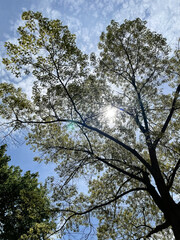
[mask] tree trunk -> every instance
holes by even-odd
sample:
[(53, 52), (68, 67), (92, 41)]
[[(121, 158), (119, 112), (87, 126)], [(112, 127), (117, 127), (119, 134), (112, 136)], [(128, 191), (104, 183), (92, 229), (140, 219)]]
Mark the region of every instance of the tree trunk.
[(177, 203), (175, 206), (171, 208), (171, 206), (169, 206), (169, 211), (168, 209), (169, 214), (167, 215), (169, 215), (169, 219), (171, 224), (172, 230), (174, 234), (176, 240), (180, 240), (180, 207)]
[(166, 219), (170, 224), (176, 240), (180, 240), (180, 202), (179, 204), (175, 203), (170, 194), (169, 190), (166, 185), (165, 183), (158, 163), (155, 149), (149, 149), (149, 153), (150, 155), (151, 161), (153, 168), (153, 175), (156, 185), (161, 197), (162, 201), (162, 205), (160, 209), (163, 211)]
[[(172, 229), (173, 232), (176, 240), (180, 240), (180, 225), (176, 226), (173, 226)], [(177, 220), (180, 221), (180, 219)]]

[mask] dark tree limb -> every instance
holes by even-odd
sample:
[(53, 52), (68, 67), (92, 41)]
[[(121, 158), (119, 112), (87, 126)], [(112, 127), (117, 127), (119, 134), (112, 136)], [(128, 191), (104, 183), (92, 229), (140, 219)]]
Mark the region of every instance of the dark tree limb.
[[(145, 239), (149, 238), (150, 236), (163, 230), (169, 227), (170, 225), (167, 221), (161, 224), (156, 226), (156, 228), (155, 228), (147, 234), (144, 238)], [(142, 237), (141, 237), (136, 240), (138, 240), (142, 239)]]
[(65, 220), (61, 227), (48, 236), (48, 238), (47, 239), (53, 235), (63, 230), (63, 229), (68, 221), (72, 218), (76, 216), (80, 216), (90, 213), (95, 210), (101, 208), (110, 204), (116, 201), (126, 195), (132, 192), (137, 191), (148, 191), (146, 190), (148, 189), (140, 187), (142, 188), (137, 188), (131, 189), (122, 193), (122, 194), (116, 196), (112, 199), (109, 200), (109, 201), (102, 203), (98, 205), (96, 205), (86, 210), (81, 212), (77, 212), (73, 210), (67, 209), (60, 209), (59, 212), (62, 212), (73, 213), (66, 219)]
[(174, 181), (175, 175), (176, 177), (176, 172), (177, 172), (180, 166), (180, 159), (179, 159), (174, 169), (173, 170), (173, 171), (169, 178), (168, 188), (169, 190), (172, 186)]
[(109, 139), (119, 145), (125, 149), (129, 152), (133, 154), (150, 172), (152, 172), (152, 168), (148, 162), (134, 149), (129, 146), (116, 138), (115, 138), (107, 133), (97, 128), (86, 124), (86, 123), (74, 120), (66, 119), (59, 119), (47, 121), (26, 121), (18, 119), (13, 122), (18, 122), (24, 124), (48, 124), (62, 122), (70, 123), (74, 123), (81, 126), (86, 128), (99, 134), (102, 136), (107, 137), (105, 138)]
[(173, 114), (176, 109), (176, 104), (179, 96), (180, 88), (180, 84), (179, 84), (176, 90), (175, 95), (173, 100), (171, 109), (167, 118), (161, 130), (159, 135), (156, 139), (153, 144), (153, 145), (155, 148), (162, 137), (166, 130), (172, 118)]
[(117, 170), (119, 172), (123, 173), (123, 174), (139, 181), (144, 183), (144, 182), (143, 178), (139, 177), (136, 175), (132, 173), (128, 172), (121, 168), (116, 166), (108, 161), (108, 160), (101, 158), (97, 156), (96, 157), (97, 159), (102, 162), (106, 165), (112, 168)]

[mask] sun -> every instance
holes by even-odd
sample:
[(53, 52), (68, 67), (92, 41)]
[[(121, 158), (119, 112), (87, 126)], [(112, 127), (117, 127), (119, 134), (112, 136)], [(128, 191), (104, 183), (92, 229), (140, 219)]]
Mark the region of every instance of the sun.
[(110, 118), (114, 118), (116, 114), (116, 109), (114, 108), (115, 107), (107, 106), (105, 110), (105, 117)]
[(111, 106), (110, 104), (109, 106), (105, 107), (104, 111), (104, 115), (103, 113), (106, 123), (107, 121), (108, 125), (112, 126), (114, 123), (116, 117), (117, 111), (117, 109), (116, 108)]

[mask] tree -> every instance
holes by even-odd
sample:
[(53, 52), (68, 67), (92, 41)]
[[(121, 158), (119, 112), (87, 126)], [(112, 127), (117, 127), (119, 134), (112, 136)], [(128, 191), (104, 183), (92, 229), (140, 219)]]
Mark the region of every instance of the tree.
[(6, 146), (4, 145), (0, 147), (0, 239), (4, 240), (25, 239), (46, 239), (47, 234), (50, 234), (54, 227), (56, 222), (52, 221), (53, 213), (50, 207), (50, 203), (47, 194), (47, 190), (43, 186), (39, 184), (37, 178), (38, 174), (33, 174), (28, 171), (22, 176), (22, 170), (18, 167), (8, 166), (8, 162), (10, 161), (10, 157), (6, 155), (5, 156)]
[[(59, 208), (60, 216), (59, 220), (60, 226), (57, 231), (80, 231), (82, 226), (89, 226), (93, 229), (92, 217), (98, 218), (97, 239), (143, 239), (153, 237), (155, 233), (171, 228), (176, 239), (180, 239), (180, 216), (179, 187), (178, 183), (180, 162), (179, 135), (180, 106), (179, 97), (180, 86), (179, 81), (179, 50), (175, 51), (174, 55), (170, 57), (170, 49), (162, 35), (150, 31), (146, 26), (146, 22), (139, 19), (124, 22), (121, 26), (113, 20), (107, 28), (107, 32), (101, 35), (99, 46), (101, 55), (97, 58), (93, 52), (90, 57), (90, 66), (88, 62), (88, 56), (84, 54), (77, 48), (74, 35), (58, 20), (50, 20), (37, 13), (29, 11), (23, 13), (22, 17), (25, 22), (24, 26), (17, 28), (20, 35), (17, 45), (9, 42), (5, 44), (9, 56), (3, 60), (7, 68), (17, 77), (30, 74), (35, 79), (32, 94), (32, 100), (28, 100), (22, 91), (7, 83), (1, 84), (1, 116), (5, 119), (6, 135), (8, 126), (10, 131), (20, 129), (28, 126), (30, 130), (27, 139), (28, 143), (43, 154), (43, 158), (37, 158), (38, 161), (53, 161), (57, 163), (58, 182), (53, 182), (53, 199)], [(84, 176), (89, 190), (88, 194), (78, 192), (78, 186), (73, 179), (78, 179)], [(170, 85), (168, 94), (164, 89)]]

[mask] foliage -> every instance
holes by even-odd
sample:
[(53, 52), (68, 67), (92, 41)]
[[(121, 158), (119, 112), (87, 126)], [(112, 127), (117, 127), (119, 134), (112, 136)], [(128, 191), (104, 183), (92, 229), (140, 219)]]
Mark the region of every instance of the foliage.
[[(98, 218), (97, 239), (138, 239), (149, 238), (155, 233), (171, 227), (176, 238), (180, 238), (179, 226), (180, 218), (179, 189), (179, 168), (180, 164), (179, 137), (180, 108), (179, 95), (180, 88), (179, 77), (179, 50), (175, 51), (174, 56), (169, 56), (170, 49), (162, 35), (150, 31), (146, 26), (146, 22), (139, 19), (124, 22), (121, 26), (113, 20), (107, 28), (106, 33), (102, 33), (99, 44), (100, 52), (99, 58), (93, 52), (90, 57), (91, 65), (88, 65), (88, 57), (79, 50), (75, 43), (75, 36), (58, 20), (49, 20), (38, 13), (30, 12), (23, 12), (24, 26), (18, 28), (19, 35), (18, 44), (6, 43), (7, 52), (9, 56), (3, 60), (7, 68), (17, 77), (25, 74), (35, 78), (32, 94), (32, 100), (27, 100), (25, 95), (18, 94), (21, 90), (5, 83), (1, 85), (0, 91), (2, 100), (0, 114), (6, 119), (5, 126), (9, 126), (14, 129), (29, 126), (30, 130), (26, 141), (35, 149), (43, 153), (43, 157), (35, 160), (53, 161), (57, 163), (58, 181), (52, 181), (53, 193), (53, 199), (59, 208), (60, 215), (59, 219), (60, 227), (56, 230), (64, 234), (68, 231), (80, 231), (83, 225), (93, 230), (93, 224), (90, 217)], [(87, 183), (89, 193), (79, 193), (78, 182), (73, 180), (84, 178)], [(108, 117), (108, 109), (112, 109), (116, 113)], [(169, 83), (169, 91), (164, 91)], [(20, 106), (20, 102), (24, 104), (23, 110)], [(14, 88), (7, 93), (7, 88)]]
[(38, 174), (33, 174), (28, 171), (22, 176), (22, 171), (19, 167), (9, 166), (7, 161), (10, 161), (10, 157), (5, 154), (6, 148), (4, 144), (0, 149), (0, 239), (4, 240), (25, 239), (49, 239), (45, 236), (48, 236), (55, 227), (55, 223), (51, 220), (53, 213), (50, 207), (50, 203), (48, 198), (46, 189), (41, 185), (37, 181)]

